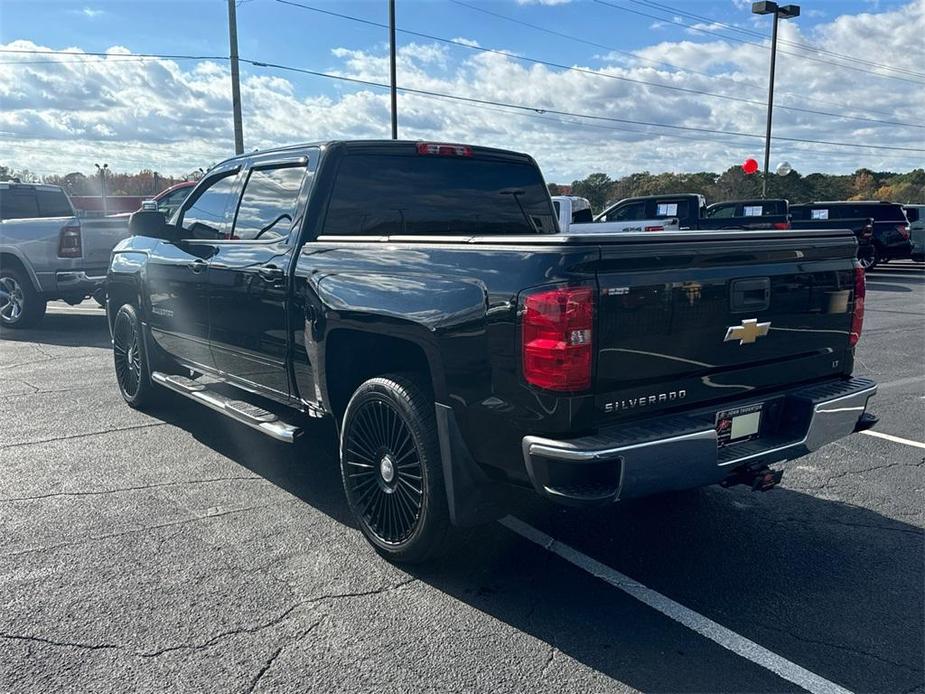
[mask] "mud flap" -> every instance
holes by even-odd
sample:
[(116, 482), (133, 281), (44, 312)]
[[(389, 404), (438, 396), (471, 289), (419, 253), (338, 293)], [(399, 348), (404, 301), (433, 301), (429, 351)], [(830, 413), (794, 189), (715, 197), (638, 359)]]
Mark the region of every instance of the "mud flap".
[(451, 522), (456, 526), (469, 527), (486, 523), (505, 515), (500, 483), (491, 480), (471, 457), (459, 431), (452, 408), (436, 402), (435, 407), (442, 466)]

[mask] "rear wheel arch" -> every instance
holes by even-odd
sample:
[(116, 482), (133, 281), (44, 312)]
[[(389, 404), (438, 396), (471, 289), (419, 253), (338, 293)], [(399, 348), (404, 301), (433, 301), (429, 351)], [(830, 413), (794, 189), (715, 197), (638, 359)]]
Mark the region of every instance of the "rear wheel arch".
[(435, 383), (435, 372), (424, 348), (417, 342), (408, 339), (348, 328), (338, 328), (330, 332), (325, 339), (323, 374), (323, 389), (326, 406), (338, 423), (342, 420), (348, 404), (356, 389), (367, 380), (389, 373), (400, 373), (412, 378), (419, 386), (432, 396), (440, 392)]
[(32, 268), (18, 255), (9, 251), (0, 251), (0, 269), (8, 267), (15, 268), (21, 272), (28, 278), (33, 288), (37, 293), (41, 291), (39, 284)]

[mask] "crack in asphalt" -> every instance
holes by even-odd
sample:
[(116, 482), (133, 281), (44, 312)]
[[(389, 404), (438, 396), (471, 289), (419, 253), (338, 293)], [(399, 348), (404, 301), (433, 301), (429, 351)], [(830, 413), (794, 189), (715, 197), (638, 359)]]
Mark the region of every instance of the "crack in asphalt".
[(311, 625), (292, 641), (277, 648), (251, 681), (246, 694), (252, 694), (262, 678), (280, 656), (282, 652), (288, 648), (298, 644), (303, 640), (326, 619), (323, 617)]
[[(283, 623), (299, 608), (331, 599), (353, 598), (381, 594), (399, 589), (420, 579), (410, 578), (403, 581), (371, 590), (330, 594), (326, 594), (298, 601), (270, 620), (256, 625), (239, 627), (216, 634), (199, 643), (183, 643), (165, 647), (152, 651), (139, 651), (124, 645), (105, 643), (98, 644), (64, 641), (29, 635), (20, 635), (0, 632), (0, 638), (37, 643), (53, 646), (89, 650), (116, 650), (134, 657), (149, 659), (184, 650), (195, 651), (209, 648), (230, 637), (255, 634)], [(252, 681), (249, 691), (253, 691), (259, 681), (282, 651), (302, 640), (325, 620), (329, 615), (323, 615), (297, 637), (280, 647), (264, 665)]]
[(891, 666), (909, 670), (916, 673), (923, 672), (923, 669), (903, 663), (891, 660), (862, 649), (822, 640), (818, 640), (799, 635), (785, 628), (777, 627), (762, 623), (758, 627), (784, 634), (794, 639), (805, 643), (827, 647), (845, 651), (852, 654), (872, 659)]
[(8, 381), (21, 383), (33, 389), (32, 391), (20, 393), (12, 393), (4, 395), (0, 395), (0, 399), (8, 399), (26, 397), (38, 394), (59, 394), (100, 388), (98, 384), (90, 384), (82, 386), (77, 386), (69, 388), (51, 389), (42, 389), (32, 384), (22, 380), (6, 379), (0, 379)]
[(549, 669), (553, 663), (558, 652), (558, 648), (554, 646), (551, 646), (551, 649), (546, 661), (543, 666), (541, 670), (540, 676), (544, 681), (548, 674)]
[(851, 476), (862, 475), (869, 472), (899, 467), (922, 467), (925, 463), (925, 456), (916, 463), (911, 463), (897, 462), (884, 464), (858, 470), (846, 470), (828, 477), (820, 485), (814, 485), (808, 484), (804, 485), (806, 488), (816, 490), (823, 489), (835, 480), (839, 480)]
[(119, 532), (93, 536), (72, 542), (64, 542), (51, 545), (20, 550), (0, 555), (0, 558), (9, 558), (34, 553), (49, 551), (74, 546), (78, 546), (93, 542), (170, 527), (178, 526), (245, 512), (286, 504), (297, 503), (302, 503), (300, 499), (294, 498), (289, 498), (283, 500), (213, 513), (209, 513), (179, 520), (139, 527)]
[(104, 495), (175, 486), (187, 486), (201, 484), (207, 484), (226, 481), (241, 481), (264, 480), (263, 476), (234, 476), (192, 480), (183, 480), (103, 490), (64, 492), (56, 492), (32, 496), (10, 497), (0, 497), (0, 502), (14, 502), (40, 500), (59, 497), (76, 497)]
[[(63, 358), (63, 356), (58, 357), (50, 357), (11, 364), (4, 364), (0, 366), (0, 370), (7, 371), (24, 366), (29, 366), (48, 362)], [(100, 355), (90, 354), (91, 355), (67, 356), (68, 364), (79, 359), (98, 358)]]
[(150, 423), (129, 426), (125, 427), (117, 427), (101, 431), (89, 432), (45, 439), (7, 444), (0, 446), (0, 450), (6, 450), (14, 448), (67, 440), (97, 436), (113, 433), (162, 426), (168, 426), (168, 422), (154, 422)]
[(93, 650), (121, 650), (123, 647), (113, 644), (91, 644), (75, 642), (60, 641), (29, 635), (19, 635), (0, 632), (0, 638), (11, 640), (18, 640), (35, 643), (40, 643), (60, 647), (66, 647), (78, 649)]

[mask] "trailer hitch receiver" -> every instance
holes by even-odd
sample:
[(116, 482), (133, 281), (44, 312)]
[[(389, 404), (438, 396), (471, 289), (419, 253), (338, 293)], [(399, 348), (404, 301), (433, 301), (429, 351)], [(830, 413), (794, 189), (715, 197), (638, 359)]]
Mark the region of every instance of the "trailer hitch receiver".
[(754, 468), (745, 467), (735, 470), (731, 475), (721, 482), (721, 486), (728, 488), (737, 485), (747, 485), (754, 491), (768, 491), (781, 482), (783, 474), (783, 470), (773, 470), (766, 466)]

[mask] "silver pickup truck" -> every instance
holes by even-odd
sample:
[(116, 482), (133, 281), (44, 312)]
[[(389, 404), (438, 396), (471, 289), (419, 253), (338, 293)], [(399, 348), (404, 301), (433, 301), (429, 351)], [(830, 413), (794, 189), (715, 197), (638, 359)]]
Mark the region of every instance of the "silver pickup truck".
[(60, 186), (3, 182), (0, 186), (0, 326), (12, 328), (28, 327), (38, 322), (44, 316), (47, 300), (62, 300), (74, 305), (93, 295), (100, 303), (105, 303), (105, 277), (112, 247), (128, 235), (127, 221), (118, 219), (79, 219), (66, 193)]

